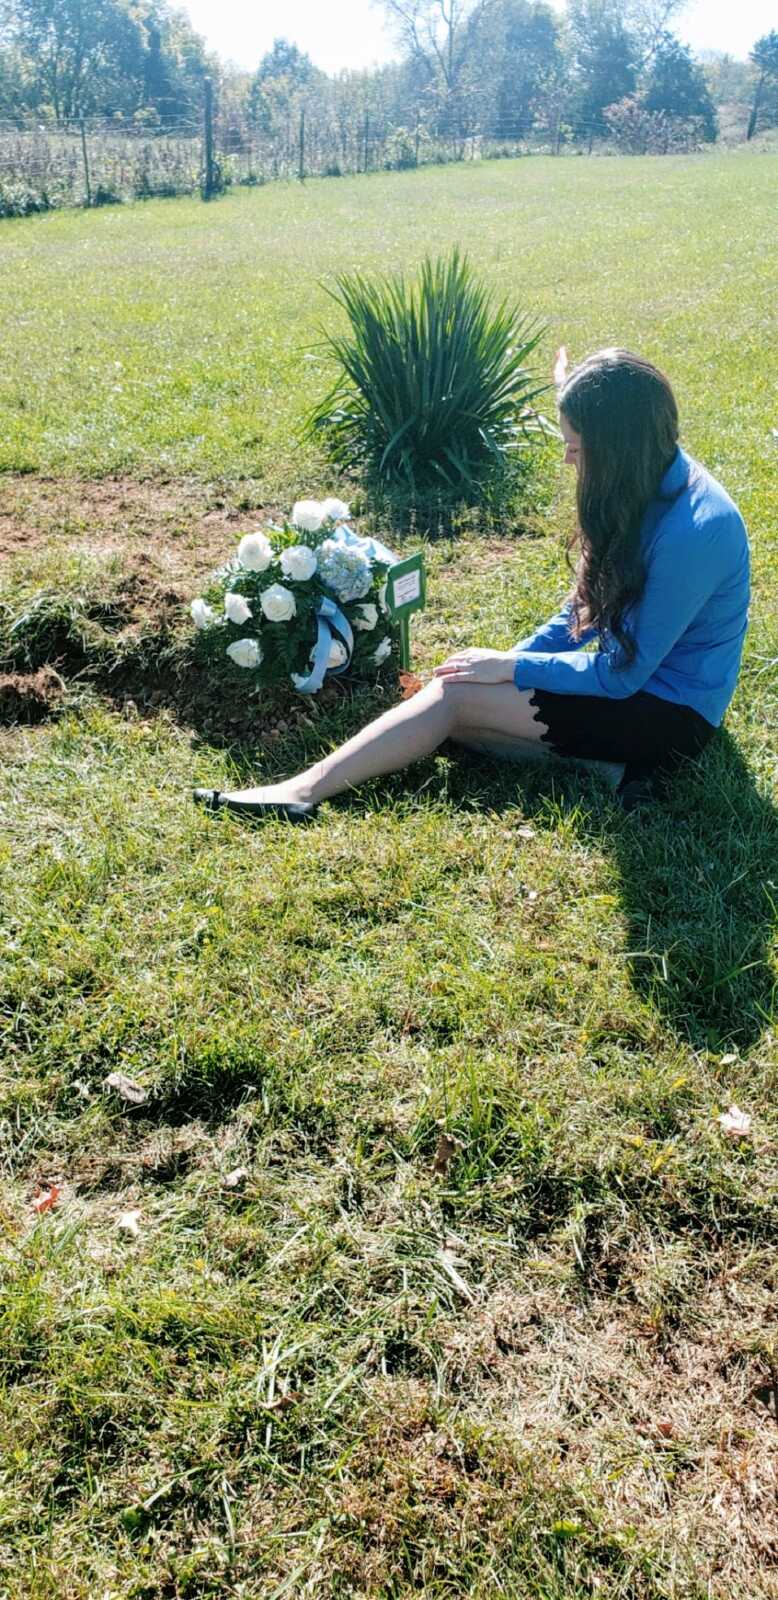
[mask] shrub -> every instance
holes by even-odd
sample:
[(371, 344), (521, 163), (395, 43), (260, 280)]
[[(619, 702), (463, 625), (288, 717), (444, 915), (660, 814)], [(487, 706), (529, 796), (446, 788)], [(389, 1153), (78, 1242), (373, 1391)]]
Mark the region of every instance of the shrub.
[(388, 170), (409, 170), (415, 168), (418, 164), (416, 139), (414, 133), (400, 126), (391, 132), (385, 143), (383, 165)]
[(349, 335), (328, 337), (327, 344), (342, 371), (333, 389), (310, 414), (309, 429), (324, 439), (334, 460), (344, 469), (365, 471), (371, 478), (423, 495), (435, 489), (475, 503), (482, 497), (487, 478), (511, 462), (513, 452), (550, 426), (534, 409), (534, 402), (549, 386), (537, 382), (525, 365), (543, 333), (544, 326), (505, 303), (495, 308), (467, 261), (455, 250), (449, 259), (424, 260), (417, 285), (408, 284), (402, 274), (385, 282), (368, 282), (359, 274), (340, 276), (332, 296), (347, 312), (351, 326)]
[(122, 196), (109, 184), (100, 181), (92, 193), (91, 200), (91, 205), (96, 208), (122, 204)]
[(20, 217), (49, 211), (61, 202), (61, 198), (49, 193), (45, 188), (37, 189), (22, 181), (8, 181), (0, 180), (0, 218)]
[(679, 153), (696, 149), (707, 140), (703, 119), (697, 116), (673, 116), (662, 110), (652, 110), (636, 97), (627, 97), (605, 108), (603, 115), (608, 127), (609, 136), (621, 153), (634, 155)]

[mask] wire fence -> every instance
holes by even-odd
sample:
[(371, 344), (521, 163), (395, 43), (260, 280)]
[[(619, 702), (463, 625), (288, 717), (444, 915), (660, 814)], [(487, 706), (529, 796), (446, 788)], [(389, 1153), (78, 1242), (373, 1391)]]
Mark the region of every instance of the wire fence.
[(0, 121), (0, 216), (19, 215), (66, 206), (100, 206), (134, 199), (199, 194), (207, 200), (232, 185), (260, 185), (271, 181), (342, 176), (381, 170), (406, 170), (425, 165), (537, 154), (552, 155), (659, 152), (700, 147), (703, 138), (695, 120), (666, 118), (653, 126), (653, 142), (642, 132), (632, 143), (601, 119), (570, 126), (559, 111), (542, 118), (497, 119), (483, 127), (432, 131), (419, 121), (401, 127), (369, 111), (342, 114), (310, 104), (291, 108), (270, 128), (257, 128), (246, 115), (214, 108), (208, 84), (202, 113), (151, 125), (143, 120), (129, 124), (90, 119), (56, 127), (44, 125), (22, 127)]

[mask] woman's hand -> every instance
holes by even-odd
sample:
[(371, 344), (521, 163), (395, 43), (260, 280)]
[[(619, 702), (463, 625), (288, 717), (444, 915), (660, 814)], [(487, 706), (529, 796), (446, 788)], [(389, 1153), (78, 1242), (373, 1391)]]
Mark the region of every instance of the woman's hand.
[(434, 669), (433, 676), (452, 680), (492, 685), (513, 680), (513, 675), (516, 664), (516, 657), (513, 653), (476, 648), (470, 648), (458, 652)]

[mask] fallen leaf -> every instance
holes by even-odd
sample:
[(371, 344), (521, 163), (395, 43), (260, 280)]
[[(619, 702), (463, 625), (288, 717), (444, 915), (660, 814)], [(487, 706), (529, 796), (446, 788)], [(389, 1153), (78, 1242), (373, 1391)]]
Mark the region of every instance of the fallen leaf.
[(57, 1185), (52, 1184), (49, 1189), (44, 1191), (35, 1197), (32, 1203), (34, 1209), (40, 1216), (55, 1207), (59, 1198), (61, 1191)]
[(244, 1167), (237, 1167), (224, 1176), (222, 1181), (223, 1187), (229, 1189), (235, 1189), (241, 1185), (248, 1176), (248, 1170)]
[(113, 1090), (126, 1102), (139, 1105), (145, 1102), (148, 1097), (147, 1091), (137, 1082), (121, 1072), (115, 1072), (108, 1075), (105, 1080), (105, 1086)]
[(139, 1224), (141, 1213), (139, 1209), (131, 1209), (121, 1214), (118, 1218), (116, 1224), (117, 1228), (126, 1233), (132, 1237), (139, 1237), (141, 1232)]
[(409, 671), (400, 671), (399, 676), (399, 681), (402, 691), (402, 699), (406, 700), (412, 697), (422, 689), (423, 685), (421, 678)]
[(723, 1132), (734, 1138), (748, 1137), (751, 1131), (752, 1119), (750, 1115), (740, 1109), (734, 1102), (726, 1112), (720, 1114), (716, 1119)]
[(435, 1154), (432, 1165), (432, 1171), (438, 1176), (445, 1177), (457, 1148), (457, 1143), (447, 1132), (441, 1132), (439, 1136)]
[(289, 1408), (298, 1402), (302, 1395), (296, 1391), (289, 1391), (278, 1396), (271, 1401), (262, 1404), (261, 1409), (268, 1412), (281, 1411)]
[(672, 1420), (666, 1419), (657, 1420), (657, 1430), (663, 1437), (668, 1438), (672, 1437), (674, 1433), (674, 1425)]
[(516, 831), (519, 837), (526, 839), (533, 839), (536, 835), (536, 830), (528, 825), (521, 825)]

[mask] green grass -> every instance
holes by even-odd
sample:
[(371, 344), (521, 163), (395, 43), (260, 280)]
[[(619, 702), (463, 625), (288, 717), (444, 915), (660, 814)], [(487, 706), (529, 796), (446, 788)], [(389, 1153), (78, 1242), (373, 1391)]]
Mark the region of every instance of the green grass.
[[(241, 193), (206, 209), (184, 201), (3, 225), (0, 240), (15, 286), (3, 390), (0, 534), (13, 547), (0, 586), (0, 657), (18, 668), (58, 658), (66, 680), (62, 715), (39, 728), (0, 728), (0, 1219), (0, 1594), (12, 1600), (175, 1600), (181, 1596), (586, 1600), (769, 1600), (775, 1595), (774, 1476), (778, 1451), (776, 1022), (778, 863), (775, 744), (778, 574), (770, 404), (767, 210), (775, 158), (519, 163)], [(743, 676), (725, 733), (658, 811), (624, 819), (596, 779), (566, 767), (511, 769), (446, 753), (325, 809), (311, 828), (247, 830), (189, 807), (190, 784), (290, 770), (357, 726), (392, 690), (350, 692), (298, 719), (275, 701), (251, 714), (211, 701), (191, 675), (181, 601), (242, 526), (240, 508), (337, 486), (294, 438), (325, 371), (300, 360), (328, 303), (315, 281), (350, 266), (405, 265), (456, 241), (466, 246), (498, 292), (523, 292), (575, 355), (618, 338), (665, 364), (680, 395), (685, 441), (719, 474), (747, 511), (755, 547), (756, 605)], [(424, 669), (461, 642), (508, 644), (557, 601), (565, 580), (559, 540), (571, 517), (570, 487), (546, 461), (528, 536), (520, 507), (499, 538), (473, 520), (428, 547), (430, 609), (413, 623), (416, 660)], [(729, 1142), (714, 1119), (733, 1099), (754, 1117), (752, 1138)], [(144, 1086), (145, 1103), (126, 1106), (104, 1083), (118, 1069)], [(36, 1219), (33, 1196), (54, 1181), (58, 1206)], [(167, 286), (162, 339), (147, 341)], [(80, 477), (115, 473), (123, 484), (85, 485)], [(137, 1239), (116, 1225), (137, 1209)]]
[(0, 468), (60, 473), (168, 472), (256, 478), (269, 497), (296, 494), (314, 459), (295, 441), (305, 403), (326, 393), (328, 375), (314, 359), (320, 328), (335, 315), (325, 289), (341, 271), (408, 269), (456, 240), (499, 295), (515, 299), (550, 323), (547, 351), (564, 341), (574, 357), (605, 343), (637, 344), (675, 378), (690, 444), (716, 467), (742, 462), (733, 489), (752, 495), (754, 467), (764, 453), (764, 412), (772, 388), (767, 353), (773, 303), (772, 238), (776, 157), (715, 156), (698, 159), (504, 162), (372, 177), (237, 192), (209, 207), (183, 200), (108, 209), (94, 216), (70, 213), (2, 223), (0, 299), (6, 350), (0, 395), (4, 421)]

